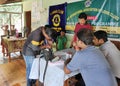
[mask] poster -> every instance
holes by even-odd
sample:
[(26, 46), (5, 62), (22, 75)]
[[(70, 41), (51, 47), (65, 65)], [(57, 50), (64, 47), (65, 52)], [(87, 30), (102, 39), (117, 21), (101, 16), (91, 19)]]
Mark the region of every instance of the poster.
[(67, 8), (66, 13), (67, 11), (66, 20), (66, 29), (68, 33), (73, 33), (75, 26), (75, 25), (78, 21), (78, 15), (83, 12), (84, 12), (88, 15), (87, 20), (88, 18), (88, 23), (89, 23), (94, 27), (92, 28), (96, 31), (97, 30), (103, 30), (107, 32), (108, 33), (108, 37), (111, 38), (118, 38), (119, 40), (120, 36), (120, 5), (119, 0), (83, 0), (85, 1), (81, 1), (70, 3), (67, 4)]
[(52, 6), (49, 7), (49, 25), (53, 26), (56, 31), (59, 32), (63, 29), (65, 29), (66, 21), (66, 7), (67, 3), (63, 3), (65, 4), (61, 4)]

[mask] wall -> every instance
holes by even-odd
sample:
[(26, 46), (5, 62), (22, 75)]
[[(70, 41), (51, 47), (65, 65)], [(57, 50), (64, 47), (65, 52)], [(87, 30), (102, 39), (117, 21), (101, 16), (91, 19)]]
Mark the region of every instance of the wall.
[[(32, 3), (36, 1), (40, 1), (42, 3), (42, 7), (43, 9), (47, 9), (48, 11), (49, 6), (55, 5), (67, 2), (68, 3), (79, 1), (83, 1), (81, 0), (23, 0), (23, 13), (24, 11), (28, 11), (32, 10)], [(68, 39), (67, 47), (71, 46), (70, 45), (70, 42), (73, 36), (73, 34), (66, 34), (66, 35)], [(47, 15), (48, 12), (46, 12), (46, 15), (41, 16), (44, 18), (47, 18), (48, 17), (48, 13)]]
[(63, 3), (67, 2), (68, 3), (79, 1), (82, 1), (80, 0), (24, 0), (22, 1), (23, 3), (23, 11), (27, 11), (32, 10), (32, 3), (36, 1), (40, 1), (42, 3), (42, 7), (45, 8), (49, 8), (49, 6)]
[[(81, 0), (43, 0), (43, 6), (41, 7), (46, 8), (48, 9), (49, 7), (50, 6), (59, 4), (67, 2), (68, 3), (79, 1)], [(67, 42), (67, 46), (65, 47), (69, 48), (71, 44), (71, 41), (73, 37), (73, 34), (67, 34), (66, 32)]]
[[(23, 0), (23, 12), (25, 12), (25, 11), (31, 11), (32, 10), (32, 4), (33, 2), (37, 1), (42, 3), (42, 6), (41, 7), (43, 8), (43, 11), (44, 9), (47, 9), (47, 11), (48, 11), (49, 6), (51, 6), (51, 5), (61, 4), (61, 3), (64, 3), (67, 2), (70, 3), (74, 1), (75, 2), (75, 1), (80, 1), (80, 0)], [(73, 36), (73, 34), (66, 34), (68, 40), (68, 42), (67, 42), (67, 48), (70, 46), (71, 43), (71, 40)], [(46, 14), (43, 13), (41, 20), (46, 20), (46, 18), (48, 18), (48, 12), (46, 12)], [(38, 26), (37, 24), (36, 27), (35, 26), (34, 27), (32, 26), (32, 31), (37, 28)], [(43, 22), (41, 21), (41, 24), (43, 25), (43, 24), (45, 24), (45, 21), (43, 21)], [(27, 25), (24, 23), (24, 25)], [(44, 19), (42, 19), (43, 17)], [(37, 22), (38, 23), (39, 21)], [(25, 18), (24, 19), (25, 19)], [(25, 20), (24, 20), (25, 21)], [(33, 21), (32, 21), (33, 22)], [(47, 22), (46, 22), (47, 23)], [(39, 25), (40, 25), (40, 24)]]
[[(42, 4), (42, 6), (40, 7), (47, 9), (48, 11), (49, 6), (59, 4), (66, 2), (68, 2), (69, 3), (75, 1), (73, 2), (77, 1), (81, 1), (79, 0), (24, 0), (22, 1), (23, 5), (23, 13), (26, 11), (31, 11), (32, 9), (32, 3), (36, 1), (43, 3)], [(47, 16), (46, 14), (45, 16)], [(25, 23), (25, 25), (26, 25), (26, 24)]]
[[(24, 16), (24, 21), (27, 21), (25, 20), (25, 11), (31, 11), (32, 10), (32, 3), (36, 1), (40, 1), (40, 0), (22, 0), (22, 4), (23, 4), (23, 16)], [(24, 23), (24, 26), (26, 26), (26, 24)], [(41, 0), (42, 1), (42, 0)]]
[(32, 9), (32, 2), (37, 1), (35, 0), (22, 0), (23, 6), (23, 12), (26, 11), (31, 11)]
[(79, 1), (82, 1), (80, 0), (43, 0), (43, 7), (48, 8), (49, 6), (59, 4), (67, 2), (68, 3)]
[(26, 19), (25, 15), (25, 11), (31, 11), (32, 7), (32, 1), (34, 0), (24, 0), (22, 1), (23, 7), (23, 18), (24, 24), (23, 22), (23, 27), (26, 26), (26, 20), (24, 19)]

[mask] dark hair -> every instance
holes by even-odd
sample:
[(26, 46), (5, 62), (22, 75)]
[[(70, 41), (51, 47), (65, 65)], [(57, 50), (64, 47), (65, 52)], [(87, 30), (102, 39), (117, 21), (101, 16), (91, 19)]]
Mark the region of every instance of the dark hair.
[(93, 36), (93, 31), (86, 28), (83, 28), (79, 30), (77, 34), (78, 39), (82, 41), (87, 45), (93, 45), (93, 40), (94, 34)]
[(66, 34), (66, 30), (63, 29), (59, 32), (65, 32)]
[(57, 31), (55, 30), (51, 27), (45, 27), (45, 31), (47, 35), (53, 39), (55, 41), (56, 41), (57, 35)]
[(80, 13), (78, 17), (78, 18), (82, 19), (83, 17), (86, 21), (87, 19), (87, 14), (83, 12), (84, 13)]
[(99, 39), (103, 39), (105, 43), (107, 40), (108, 42), (107, 36), (107, 32), (106, 32), (102, 30), (97, 30), (99, 31), (94, 32), (94, 36), (99, 40)]
[(45, 27), (48, 28), (52, 28), (52, 26), (48, 24), (46, 24)]

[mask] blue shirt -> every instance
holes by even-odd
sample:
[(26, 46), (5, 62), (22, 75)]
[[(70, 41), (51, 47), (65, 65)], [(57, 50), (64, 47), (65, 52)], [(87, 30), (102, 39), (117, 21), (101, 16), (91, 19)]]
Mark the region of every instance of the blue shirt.
[(91, 46), (87, 47), (87, 48), (80, 51), (76, 52), (71, 61), (67, 66), (67, 68), (71, 71), (79, 70), (79, 71), (81, 74), (85, 82), (86, 86), (117, 86), (117, 84), (115, 78), (112, 73), (108, 63), (105, 58), (101, 51), (93, 46)]

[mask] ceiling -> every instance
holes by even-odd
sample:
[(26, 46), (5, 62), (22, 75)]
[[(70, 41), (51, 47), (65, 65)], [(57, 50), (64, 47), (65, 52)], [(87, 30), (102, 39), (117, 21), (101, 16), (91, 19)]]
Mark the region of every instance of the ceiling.
[(0, 0), (0, 4), (7, 4), (11, 3), (22, 2), (22, 0)]

